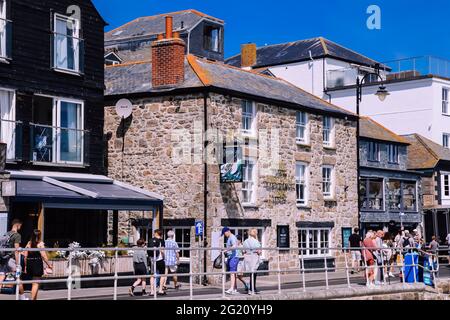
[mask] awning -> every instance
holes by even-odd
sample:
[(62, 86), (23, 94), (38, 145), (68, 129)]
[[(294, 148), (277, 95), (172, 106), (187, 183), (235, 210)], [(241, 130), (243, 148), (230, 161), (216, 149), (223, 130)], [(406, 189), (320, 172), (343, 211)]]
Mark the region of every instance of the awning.
[(11, 171), (11, 180), (16, 181), (16, 196), (10, 199), (14, 202), (38, 202), (43, 204), (45, 208), (91, 209), (108, 210), (126, 210), (149, 211), (161, 206), (163, 202), (163, 196), (99, 175), (81, 174), (54, 172), (22, 171)]

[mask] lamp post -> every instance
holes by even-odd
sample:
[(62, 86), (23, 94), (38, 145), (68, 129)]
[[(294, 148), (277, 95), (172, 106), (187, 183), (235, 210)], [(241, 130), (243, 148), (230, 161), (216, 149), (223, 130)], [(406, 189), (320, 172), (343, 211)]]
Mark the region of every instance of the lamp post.
[[(362, 90), (365, 83), (366, 83), (369, 76), (376, 76), (380, 80), (381, 84), (379, 88), (375, 94), (381, 102), (385, 101), (388, 95), (390, 95), (383, 83), (384, 81), (380, 74), (380, 65), (376, 64), (374, 68), (376, 72), (372, 72), (365, 74), (361, 80), (357, 75), (356, 82), (356, 104), (357, 124), (357, 179), (358, 201), (358, 217), (360, 220), (360, 208), (361, 202), (359, 189), (360, 187), (360, 103), (362, 100)], [(363, 230), (361, 222), (360, 223), (360, 230)]]

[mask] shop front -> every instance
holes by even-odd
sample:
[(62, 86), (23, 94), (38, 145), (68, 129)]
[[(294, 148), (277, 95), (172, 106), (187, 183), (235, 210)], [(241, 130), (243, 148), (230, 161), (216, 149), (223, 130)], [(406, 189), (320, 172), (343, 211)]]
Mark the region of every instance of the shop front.
[(118, 245), (119, 239), (118, 234), (119, 216), (131, 212), (142, 212), (142, 216), (149, 216), (154, 223), (153, 228), (159, 227), (162, 223), (163, 207), (163, 197), (159, 195), (99, 175), (52, 172), (26, 171), (11, 171), (11, 176), (15, 189), (14, 196), (9, 197), (10, 208), (7, 222), (17, 218), (23, 221), (23, 226), (21, 231), (24, 244), (27, 242), (33, 229), (40, 229), (47, 247), (67, 247), (70, 243), (77, 242), (83, 247), (91, 247), (114, 246)]

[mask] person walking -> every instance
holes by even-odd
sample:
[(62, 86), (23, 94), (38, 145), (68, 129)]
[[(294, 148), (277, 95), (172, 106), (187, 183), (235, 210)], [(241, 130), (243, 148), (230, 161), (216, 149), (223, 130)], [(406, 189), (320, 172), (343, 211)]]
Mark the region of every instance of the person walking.
[(165, 264), (164, 257), (165, 253), (163, 249), (165, 246), (165, 242), (162, 238), (162, 231), (158, 229), (154, 231), (154, 236), (151, 240), (148, 247), (153, 250), (149, 250), (150, 254), (151, 266), (151, 272), (152, 276), (154, 272), (154, 277), (151, 277), (150, 283), (151, 287), (150, 291), (154, 293), (156, 289), (156, 282), (155, 277), (160, 279), (158, 295), (166, 295), (164, 289), (166, 281), (165, 272)]
[[(177, 273), (178, 269), (179, 262), (180, 256), (180, 252), (179, 247), (177, 243), (174, 239), (176, 234), (171, 230), (167, 232), (167, 237), (165, 241), (165, 270), (166, 280), (168, 277), (169, 273)], [(174, 284), (174, 289), (179, 290), (180, 286), (178, 283), (178, 276), (172, 276)], [(165, 286), (163, 289), (166, 290)]]
[[(53, 268), (49, 261), (46, 251), (41, 250), (39, 251), (24, 251), (25, 263), (25, 267), (24, 271), (25, 275), (33, 280), (41, 280), (44, 274), (44, 262), (49, 270), (53, 270)], [(27, 243), (26, 248), (33, 249), (45, 249), (45, 246), (42, 240), (42, 234), (40, 230), (35, 229), (32, 233), (30, 241)], [(34, 281), (32, 284), (31, 296), (32, 300), (37, 300), (39, 289), (40, 284)]]
[(372, 253), (374, 248), (376, 247), (373, 238), (374, 234), (371, 231), (367, 232), (364, 240), (363, 241), (363, 248), (364, 246), (363, 254), (366, 264), (366, 277), (367, 285), (370, 289), (374, 287), (374, 267), (373, 267), (375, 263), (374, 257)]
[[(137, 246), (134, 247), (133, 254), (133, 260), (134, 274), (138, 277), (131, 287), (129, 289), (129, 295), (134, 297), (134, 291), (137, 286), (142, 285), (142, 296), (147, 296), (146, 287), (146, 278), (141, 276), (148, 276), (148, 258), (147, 251), (143, 249), (146, 243), (144, 239), (139, 239), (137, 242)], [(149, 293), (153, 295), (153, 292)]]
[(375, 284), (378, 285), (382, 284), (384, 277), (382, 265), (383, 265), (383, 239), (384, 233), (382, 230), (378, 230), (374, 235), (374, 237), (373, 237), (376, 249), (372, 252), (374, 256), (375, 260), (375, 264), (376, 266), (374, 270), (375, 272)]
[(438, 254), (439, 244), (436, 236), (432, 236), (432, 240), (429, 245), (428, 248), (430, 253), (434, 255)]
[[(21, 255), (18, 249), (20, 249), (21, 245), (22, 239), (20, 232), (22, 225), (22, 221), (18, 219), (14, 219), (11, 224), (11, 230), (1, 237), (0, 238), (0, 282), (4, 281), (7, 274), (12, 273), (18, 274), (20, 278), (22, 273), (21, 260)], [(19, 285), (19, 300), (28, 300), (24, 293), (23, 285)], [(2, 248), (7, 249), (16, 249), (17, 251), (13, 252), (9, 251), (1, 251)], [(0, 284), (0, 289), (2, 287)]]
[[(244, 286), (245, 292), (248, 293), (249, 289), (249, 287), (245, 281), (244, 278), (245, 265), (244, 262), (244, 253), (243, 248), (242, 237), (241, 235), (237, 235), (236, 237), (238, 241), (237, 258), (238, 256), (239, 260), (237, 271), (238, 271), (237, 278)], [(235, 288), (237, 291), (237, 282), (236, 280)]]
[(259, 292), (256, 287), (256, 282), (257, 274), (256, 272), (261, 262), (261, 255), (262, 253), (261, 248), (261, 244), (258, 239), (258, 234), (257, 229), (249, 229), (249, 237), (245, 240), (243, 244), (244, 250), (244, 262), (246, 271), (250, 273), (250, 282), (248, 294), (252, 295), (254, 294), (258, 294)]
[(235, 235), (231, 231), (228, 227), (223, 227), (221, 235), (226, 237), (226, 248), (225, 253), (227, 260), (226, 264), (228, 272), (232, 272), (230, 275), (230, 288), (224, 293), (232, 295), (237, 294), (236, 285), (237, 273), (237, 269), (239, 261), (239, 257), (237, 255), (237, 251), (238, 241)]
[(384, 268), (384, 273), (385, 277), (390, 277), (394, 278), (396, 276), (393, 274), (394, 268), (394, 241), (393, 241), (391, 233), (387, 232), (384, 233), (383, 242), (383, 248)]
[(357, 273), (360, 272), (361, 255), (361, 251), (360, 247), (362, 246), (362, 240), (360, 235), (359, 234), (359, 228), (355, 227), (354, 230), (353, 234), (349, 237), (350, 248), (352, 263), (352, 267), (351, 274)]

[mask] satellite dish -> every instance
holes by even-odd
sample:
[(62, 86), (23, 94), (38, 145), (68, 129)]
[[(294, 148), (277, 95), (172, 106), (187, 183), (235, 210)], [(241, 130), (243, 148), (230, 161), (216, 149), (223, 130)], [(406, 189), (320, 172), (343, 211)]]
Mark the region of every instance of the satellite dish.
[(122, 99), (117, 102), (115, 107), (116, 111), (117, 114), (124, 119), (129, 117), (132, 114), (133, 106), (130, 100), (126, 99)]

